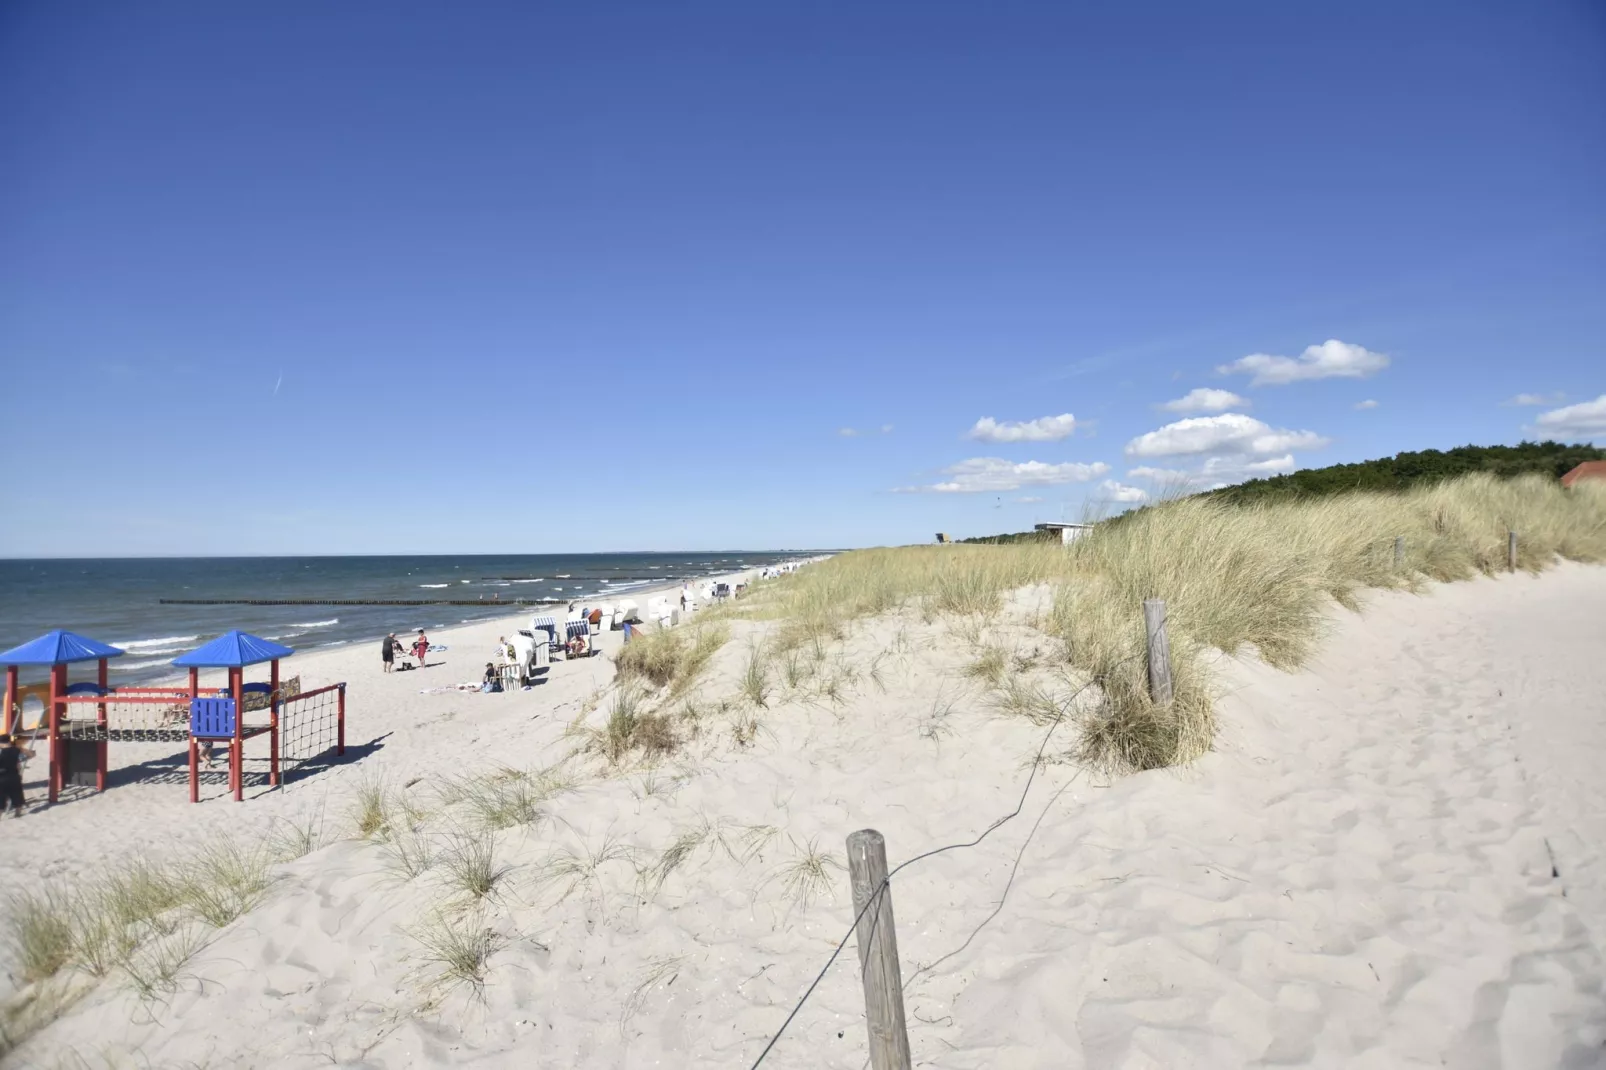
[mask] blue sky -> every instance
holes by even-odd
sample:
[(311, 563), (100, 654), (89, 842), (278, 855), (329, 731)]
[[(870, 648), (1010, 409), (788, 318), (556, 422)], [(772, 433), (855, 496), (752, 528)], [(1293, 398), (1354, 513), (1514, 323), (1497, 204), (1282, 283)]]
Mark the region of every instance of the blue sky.
[(1179, 472), (1199, 483), (1427, 448), (1552, 436), (1606, 443), (1606, 12), (1596, 3), (1265, 5), (430, 5), (9, 3), (0, 9), (0, 423), (8, 506), (0, 512), (0, 555), (552, 551), (862, 545), (1011, 530), (1132, 500)]

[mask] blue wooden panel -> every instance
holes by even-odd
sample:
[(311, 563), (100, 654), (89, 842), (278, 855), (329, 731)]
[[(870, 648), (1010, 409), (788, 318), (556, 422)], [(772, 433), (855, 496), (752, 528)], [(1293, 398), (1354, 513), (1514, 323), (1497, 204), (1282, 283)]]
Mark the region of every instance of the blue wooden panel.
[(191, 732), (192, 736), (213, 738), (234, 737), (236, 722), (236, 707), (233, 698), (197, 698), (191, 700)]

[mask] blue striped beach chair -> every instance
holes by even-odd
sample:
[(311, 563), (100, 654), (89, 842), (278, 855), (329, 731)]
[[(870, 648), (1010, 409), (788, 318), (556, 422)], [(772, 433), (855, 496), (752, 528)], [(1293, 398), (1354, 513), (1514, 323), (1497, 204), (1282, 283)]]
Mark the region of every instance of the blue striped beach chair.
[(589, 620), (583, 619), (565, 621), (566, 640), (571, 640), (578, 635), (586, 640), (586, 656), (591, 656), (597, 652), (597, 645)]
[(531, 631), (543, 631), (547, 633), (548, 647), (549, 651), (555, 651), (562, 648), (562, 643), (558, 638), (558, 622), (553, 616), (535, 616), (531, 622)]

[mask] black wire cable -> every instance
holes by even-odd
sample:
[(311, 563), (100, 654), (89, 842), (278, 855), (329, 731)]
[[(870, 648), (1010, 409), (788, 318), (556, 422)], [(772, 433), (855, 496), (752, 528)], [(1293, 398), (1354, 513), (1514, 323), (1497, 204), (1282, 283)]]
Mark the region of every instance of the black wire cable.
[[(894, 875), (916, 862), (952, 850), (977, 846), (995, 830), (1021, 813), (1049, 742), (1074, 702), (1085, 690), (1102, 680), (1104, 673), (1084, 684), (1065, 700), (1044, 737), (1034, 757), (1030, 772), (1014, 810), (996, 820), (972, 841), (947, 845), (924, 852), (901, 863), (890, 872), (868, 897), (849, 928), (833, 950), (826, 962), (752, 1065), (751, 1070), (756, 1070), (774, 1047), (838, 957), (864, 915), (878, 901)], [(1118, 661), (1117, 666), (1144, 656), (1146, 651)]]

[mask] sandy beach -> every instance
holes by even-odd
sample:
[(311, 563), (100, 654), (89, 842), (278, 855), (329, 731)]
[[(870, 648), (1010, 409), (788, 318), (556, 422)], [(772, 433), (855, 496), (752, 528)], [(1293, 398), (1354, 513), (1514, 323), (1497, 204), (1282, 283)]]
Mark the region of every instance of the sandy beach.
[[(386, 676), (366, 645), (288, 661), (307, 687), (350, 681), (348, 761), (233, 804), (214, 783), (195, 807), (174, 778), (138, 780), (4, 824), (8, 894), (80, 881), (135, 856), (171, 860), (218, 836), (262, 844), (293, 823), (318, 824), (322, 846), (281, 867), (265, 900), (194, 953), (158, 1002), (108, 978), (14, 1052), (6, 1065), (440, 1066), (750, 1066), (852, 920), (842, 863), (845, 835), (865, 826), (884, 832), (891, 862), (971, 838), (1014, 806), (1045, 729), (1002, 712), (959, 668), (977, 640), (967, 629), (904, 612), (870, 622), (793, 688), (778, 675), (766, 709), (721, 708), (764, 624), (740, 622), (699, 691), (709, 707), (698, 734), (670, 761), (614, 766), (583, 750), (583, 729), (604, 719), (617, 633), (600, 657), (556, 665), (549, 685), (509, 694), (420, 693), (478, 675), (503, 622), (443, 632), (447, 664)], [(1020, 815), (978, 845), (914, 865), (893, 882), (914, 1064), (953, 1067), (1589, 1067), (1605, 1059), (1606, 801), (1595, 772), (1606, 757), (1606, 665), (1595, 623), (1606, 608), (1606, 568), (1564, 564), (1549, 572), (1369, 596), (1361, 615), (1335, 609), (1323, 651), (1300, 673), (1276, 672), (1250, 657), (1220, 659), (1222, 727), (1215, 751), (1191, 766), (1105, 781), (1061, 758), (1043, 766)], [(408, 878), (384, 844), (355, 836), (351, 816), (361, 784), (381, 784), (419, 811), (440, 853), (462, 826), (445, 788), (501, 768), (559, 770), (572, 786), (542, 803), (543, 818), (496, 834), (497, 888), (471, 911), (495, 943), (482, 991), (441, 984), (417, 928), (452, 899), (439, 864)], [(763, 1064), (776, 1067), (864, 1066), (864, 1010), (851, 944)], [(1020, 591), (986, 637), (1028, 662), (1047, 654), (1047, 640), (1027, 625), (1048, 592)], [(113, 766), (171, 761), (171, 748), (113, 746)]]

